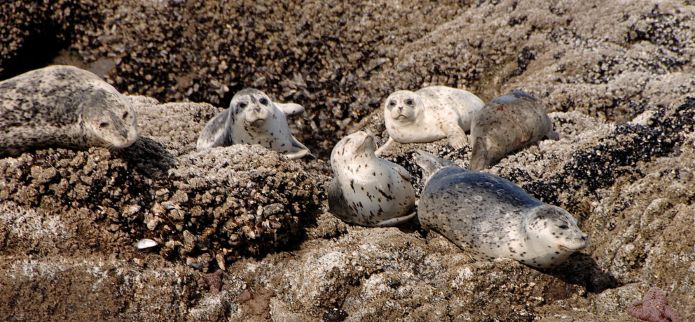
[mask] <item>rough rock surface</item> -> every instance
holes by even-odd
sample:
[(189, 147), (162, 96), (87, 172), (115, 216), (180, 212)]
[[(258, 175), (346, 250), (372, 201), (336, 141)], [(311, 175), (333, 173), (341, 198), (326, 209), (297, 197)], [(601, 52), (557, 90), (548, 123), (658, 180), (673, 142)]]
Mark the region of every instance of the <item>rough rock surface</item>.
[[(695, 320), (695, 249), (691, 238), (695, 217), (695, 96), (695, 41), (695, 8), (692, 1), (461, 1), (422, 3), (418, 1), (379, 1), (366, 3), (277, 1), (66, 1), (15, 2), (0, 7), (0, 78), (43, 64), (51, 57), (35, 56), (43, 34), (67, 50), (53, 61), (73, 63), (96, 71), (120, 90), (136, 96), (143, 139), (127, 151), (47, 149), (0, 161), (0, 319), (55, 320), (113, 319), (126, 320), (405, 320), (496, 320), (523, 321), (630, 320), (626, 308), (653, 287), (663, 289), (669, 304), (684, 321)], [(424, 232), (415, 224), (399, 228), (365, 228), (347, 225), (326, 213), (322, 187), (329, 177), (325, 160), (333, 144), (348, 132), (364, 127), (383, 137), (380, 102), (394, 89), (416, 89), (430, 84), (463, 87), (487, 100), (518, 86), (544, 101), (561, 139), (545, 140), (505, 158), (488, 171), (510, 179), (545, 201), (563, 207), (576, 216), (592, 243), (554, 271), (539, 271), (509, 260), (478, 262), (437, 234)], [(307, 116), (291, 123), (295, 136), (319, 154), (319, 161), (292, 161), (259, 147), (230, 147), (206, 154), (194, 153), (195, 138), (207, 119), (226, 105), (234, 91), (256, 85), (279, 100), (290, 100), (306, 106)], [(470, 148), (455, 151), (441, 143), (398, 147), (388, 156), (419, 175), (409, 160), (411, 148), (422, 148), (467, 165)], [(135, 251), (132, 243), (143, 237), (156, 239), (161, 246), (146, 252)], [(157, 103), (192, 99), (213, 104)], [(225, 272), (210, 272), (224, 264)]]
[[(0, 252), (7, 254), (27, 253), (60, 254), (72, 251), (70, 244), (83, 244), (85, 249), (106, 251), (111, 247), (126, 247), (139, 238), (152, 238), (160, 244), (158, 251), (166, 258), (179, 259), (205, 272), (213, 261), (219, 268), (242, 255), (259, 255), (290, 245), (304, 234), (302, 227), (312, 222), (322, 206), (323, 191), (320, 185), (326, 177), (305, 170), (310, 168), (259, 146), (233, 146), (202, 153), (192, 151), (177, 158), (173, 156), (195, 145), (195, 136), (215, 109), (206, 104), (180, 103), (163, 106), (142, 104), (137, 107), (143, 135), (133, 146), (121, 151), (92, 148), (87, 151), (51, 149), (0, 160), (1, 186), (0, 199), (5, 210), (0, 244), (5, 245)], [(165, 119), (182, 131), (188, 130), (188, 136), (179, 135), (164, 141), (176, 140), (176, 144), (165, 146), (149, 137), (161, 138), (174, 131), (163, 125)], [(147, 117), (162, 111), (176, 113), (179, 119), (169, 116), (174, 114), (161, 113), (157, 123)], [(34, 216), (47, 216), (48, 222), (25, 220)], [(58, 241), (45, 240), (43, 233), (57, 235)], [(35, 237), (32, 229), (38, 225), (42, 233)], [(322, 161), (314, 161), (318, 167), (324, 166)]]

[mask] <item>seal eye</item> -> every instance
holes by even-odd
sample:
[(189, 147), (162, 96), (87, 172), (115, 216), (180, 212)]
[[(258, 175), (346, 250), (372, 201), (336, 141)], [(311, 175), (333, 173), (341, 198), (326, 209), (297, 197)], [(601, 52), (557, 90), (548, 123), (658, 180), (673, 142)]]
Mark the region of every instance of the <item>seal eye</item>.
[(388, 105), (392, 107), (396, 106), (396, 102), (395, 100), (391, 100)]
[(405, 104), (410, 106), (414, 105), (414, 103), (413, 99), (409, 99), (411, 98), (405, 100)]
[(241, 102), (237, 104), (238, 107), (242, 109), (246, 107), (247, 105), (247, 103), (245, 102)]
[(129, 113), (128, 112), (124, 112), (123, 116), (121, 117), (124, 119), (126, 119), (128, 117)]
[(260, 99), (259, 102), (263, 105), (268, 105), (268, 99), (264, 97)]
[(557, 227), (559, 227), (559, 228), (564, 230), (569, 228), (568, 225), (564, 224)]
[(101, 122), (99, 125), (100, 128), (105, 128), (109, 126), (109, 123), (107, 122)]

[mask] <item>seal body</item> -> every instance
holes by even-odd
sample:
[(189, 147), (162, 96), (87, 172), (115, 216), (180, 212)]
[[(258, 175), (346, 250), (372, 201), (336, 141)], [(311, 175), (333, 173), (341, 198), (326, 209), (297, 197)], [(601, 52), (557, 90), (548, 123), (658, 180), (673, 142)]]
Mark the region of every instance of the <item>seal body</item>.
[(301, 143), (292, 135), (288, 125), (286, 115), (292, 115), (302, 113), (305, 109), (298, 104), (290, 103), (285, 104), (274, 102), (263, 92), (255, 89), (244, 89), (234, 95), (230, 103), (229, 108), (212, 118), (206, 125), (199, 137), (197, 143), (197, 150), (201, 151), (218, 146), (228, 146), (234, 144), (258, 144), (272, 150), (285, 154), (291, 159), (296, 159), (310, 154), (309, 149)]
[(415, 202), (415, 193), (410, 181), (410, 174), (402, 167), (394, 163), (376, 157), (374, 151), (376, 147), (374, 137), (362, 131), (351, 134), (339, 141), (332, 151), (331, 156), (331, 166), (335, 175), (328, 188), (328, 197), (330, 212), (346, 222), (366, 226), (393, 226), (409, 220), (415, 216), (413, 209)]
[(468, 249), (486, 258), (511, 258), (528, 265), (541, 268), (554, 266), (566, 260), (569, 255), (587, 245), (587, 237), (578, 227), (575, 219), (566, 211), (561, 208), (544, 203), (531, 196), (522, 189), (506, 179), (487, 173), (467, 171), (460, 167), (440, 162), (441, 167), (433, 170), (431, 160), (439, 158), (419, 151), (415, 161), (425, 169), (425, 173), (431, 173), (422, 192), (418, 207), (418, 217), (423, 227), (436, 231), (463, 249)]
[(138, 137), (136, 116), (129, 99), (91, 72), (70, 66), (55, 65), (28, 72), (0, 82), (0, 156), (11, 156), (35, 149), (49, 147), (86, 148), (93, 146), (101, 146), (111, 148), (125, 148), (134, 143)]
[(467, 142), (467, 138), (465, 132), (469, 130), (473, 113), (481, 109), (484, 105), (483, 101), (473, 94), (464, 90), (441, 86), (433, 86), (423, 88), (414, 92), (403, 90), (392, 93), (386, 100), (384, 104), (384, 117), (386, 128), (389, 134), (389, 141), (376, 152), (379, 154), (395, 141), (401, 143), (426, 143), (446, 138), (451, 146), (458, 149), (462, 148)]
[(474, 170), (480, 170), (491, 166), (511, 152), (533, 144), (545, 137), (557, 138), (557, 134), (552, 131), (552, 123), (540, 101), (526, 93), (517, 89), (508, 94), (495, 98), (474, 115), (471, 126), (472, 151), (470, 168)]

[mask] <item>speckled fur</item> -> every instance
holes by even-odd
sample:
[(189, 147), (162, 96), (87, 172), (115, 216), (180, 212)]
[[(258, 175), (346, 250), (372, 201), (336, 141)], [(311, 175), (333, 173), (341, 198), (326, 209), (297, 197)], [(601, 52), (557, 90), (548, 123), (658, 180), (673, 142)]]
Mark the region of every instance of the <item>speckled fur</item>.
[(461, 248), (470, 250), (481, 257), (489, 259), (498, 258), (510, 258), (535, 267), (552, 267), (562, 262), (574, 252), (586, 246), (588, 238), (578, 227), (575, 219), (566, 211), (558, 207), (542, 203), (511, 182), (495, 175), (480, 172), (468, 171), (427, 153), (419, 152), (415, 161), (424, 168), (425, 173), (433, 173), (427, 180), (419, 202), (418, 217), (423, 227), (437, 231)]
[(297, 159), (311, 154), (309, 149), (301, 143), (292, 135), (287, 122), (286, 116), (302, 113), (305, 109), (298, 104), (290, 103), (285, 104), (274, 102), (263, 92), (255, 89), (245, 89), (235, 94), (230, 103), (230, 107), (214, 117), (208, 122), (198, 138), (197, 147), (199, 151), (218, 146), (228, 146), (234, 144), (258, 144), (269, 149), (286, 154), (291, 159)]
[(442, 86), (429, 86), (413, 92), (404, 90), (394, 92), (384, 101), (384, 115), (385, 125), (389, 135), (389, 141), (376, 152), (378, 156), (394, 142), (405, 143), (426, 143), (447, 138), (452, 147), (460, 149), (468, 142), (465, 132), (469, 130), (473, 113), (484, 107), (484, 102), (472, 93), (464, 90)]
[(135, 113), (128, 98), (121, 94), (114, 88), (92, 73), (75, 67), (55, 65), (28, 72), (7, 80), (0, 82), (0, 156), (13, 156), (36, 148), (51, 147), (85, 148), (95, 146), (122, 148), (132, 145), (138, 137)]
[(410, 174), (402, 167), (397, 164), (379, 158), (374, 154), (375, 146), (374, 137), (364, 132), (360, 131), (343, 138), (333, 149), (331, 155), (331, 165), (335, 176), (328, 189), (328, 197), (330, 212), (347, 222), (364, 226), (393, 226), (409, 220), (416, 215), (412, 212), (415, 202), (415, 194), (410, 181)]
[(545, 137), (554, 137), (558, 136), (552, 131), (552, 123), (547, 114), (544, 107), (539, 100), (520, 90), (516, 90), (505, 95), (495, 98), (473, 116), (471, 127), (472, 153), (470, 169), (479, 170), (492, 166), (511, 152), (533, 144)]

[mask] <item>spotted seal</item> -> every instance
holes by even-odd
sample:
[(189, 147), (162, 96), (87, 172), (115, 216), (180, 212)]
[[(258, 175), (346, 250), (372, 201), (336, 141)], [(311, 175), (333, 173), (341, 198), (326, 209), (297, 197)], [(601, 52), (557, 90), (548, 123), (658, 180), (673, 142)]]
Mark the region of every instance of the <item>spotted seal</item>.
[(410, 182), (411, 176), (403, 167), (389, 161), (378, 158), (374, 153), (376, 146), (374, 137), (366, 132), (360, 131), (343, 138), (336, 144), (331, 154), (331, 166), (335, 176), (327, 189), (330, 212), (346, 222), (366, 226), (393, 226), (409, 220), (415, 216), (413, 209), (415, 202), (415, 195), (414, 190)]
[(540, 101), (527, 93), (520, 90), (514, 90), (509, 93), (493, 99), (482, 109), (474, 114), (471, 126), (472, 151), (470, 165), (471, 170), (480, 170), (492, 166), (509, 153), (533, 144), (545, 137), (557, 139), (558, 135), (552, 128), (552, 123)]
[(301, 143), (291, 134), (286, 117), (292, 115), (303, 113), (304, 109), (301, 105), (293, 103), (282, 103), (274, 102), (263, 92), (257, 89), (247, 88), (236, 93), (230, 103), (229, 108), (209, 120), (197, 140), (197, 150), (201, 151), (218, 146), (228, 146), (234, 144), (258, 144), (267, 148), (284, 154), (291, 159), (297, 159), (311, 155), (309, 149)]
[(71, 66), (55, 65), (27, 72), (0, 82), (0, 156), (14, 156), (37, 148), (60, 147), (83, 149), (93, 146), (100, 146), (110, 148), (124, 148), (133, 144), (138, 138), (138, 132), (135, 113), (129, 99), (93, 73)]
[(426, 143), (446, 138), (451, 146), (457, 149), (462, 148), (467, 142), (466, 131), (470, 130), (470, 123), (473, 113), (479, 110), (484, 106), (484, 102), (472, 93), (464, 90), (442, 86), (429, 86), (416, 91), (400, 90), (393, 93), (386, 99), (383, 108), (385, 124), (389, 137), (388, 141), (377, 151), (377, 155), (381, 155), (393, 142), (406, 143)]
[(417, 151), (414, 156), (414, 160), (423, 170), (423, 178), (427, 178), (418, 205), (418, 218), (423, 227), (436, 231), (463, 249), (468, 249), (486, 258), (512, 258), (530, 266), (542, 268), (554, 266), (566, 260), (572, 253), (581, 249), (587, 245), (587, 236), (578, 227), (575, 219), (566, 211), (561, 208), (541, 202), (508, 180), (491, 174), (466, 170), (426, 152)]

